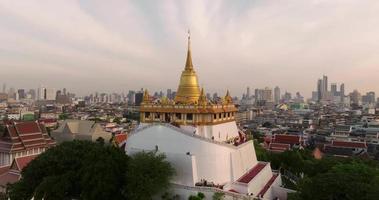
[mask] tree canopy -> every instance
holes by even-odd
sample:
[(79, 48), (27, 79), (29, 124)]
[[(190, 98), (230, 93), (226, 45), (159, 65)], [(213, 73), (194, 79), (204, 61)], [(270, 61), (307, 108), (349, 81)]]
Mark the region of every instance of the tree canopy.
[(312, 177), (307, 177), (300, 181), (298, 188), (299, 192), (292, 195), (291, 194), (289, 199), (298, 199), (321, 200), (345, 200), (343, 199), (350, 200), (360, 199), (362, 200), (379, 199), (379, 176), (378, 169), (370, 166), (362, 162), (354, 162), (346, 164), (339, 163), (326, 172), (318, 174)]
[[(105, 146), (99, 143), (94, 143), (87, 141), (74, 141), (64, 143), (48, 150), (40, 155), (30, 163), (22, 172), (22, 177), (20, 181), (14, 184), (9, 186), (8, 191), (9, 197), (13, 200), (29, 200), (34, 196), (35, 200), (43, 199), (47, 200), (54, 199), (82, 199), (95, 200), (110, 199), (114, 200), (123, 199), (143, 199), (134, 194), (141, 192), (146, 192), (142, 195), (148, 199), (153, 195), (168, 187), (169, 180), (173, 174), (173, 170), (169, 163), (165, 161), (163, 155), (152, 153), (139, 153), (135, 156), (129, 157), (121, 150), (112, 146)], [(140, 185), (136, 189), (136, 183), (145, 183)], [(145, 174), (145, 172), (152, 172)], [(148, 179), (150, 182), (146, 183)]]

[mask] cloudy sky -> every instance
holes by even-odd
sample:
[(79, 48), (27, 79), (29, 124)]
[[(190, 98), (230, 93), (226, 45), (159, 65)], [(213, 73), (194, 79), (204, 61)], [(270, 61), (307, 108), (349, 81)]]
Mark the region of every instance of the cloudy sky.
[(234, 95), (241, 95), (247, 86), (255, 88), (280, 86), (284, 90), (294, 92), (299, 91), (308, 97), (315, 88), (317, 79), (324, 74), (328, 74), (330, 82), (345, 82), (347, 90), (358, 89), (363, 92), (371, 90), (379, 92), (379, 0), (291, 0), (189, 1), (179, 1), (73, 0), (30, 0), (26, 1), (0, 0), (0, 82), (18, 88), (35, 88), (41, 85), (57, 88), (65, 87), (79, 94), (88, 94), (95, 91), (115, 91), (120, 92), (143, 87), (153, 91), (169, 88), (176, 89), (181, 71), (184, 67), (186, 51), (187, 28), (191, 30), (193, 61), (199, 76), (200, 84), (209, 92), (224, 92), (228, 87)]

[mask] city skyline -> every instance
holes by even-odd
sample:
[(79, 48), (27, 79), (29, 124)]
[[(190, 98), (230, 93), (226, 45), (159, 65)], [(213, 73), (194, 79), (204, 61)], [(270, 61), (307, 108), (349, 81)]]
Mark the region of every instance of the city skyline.
[(233, 96), (241, 96), (247, 87), (259, 88), (280, 86), (282, 92), (289, 91), (293, 93), (299, 91), (304, 97), (310, 97), (315, 88), (315, 79), (326, 73), (332, 82), (345, 83), (347, 92), (357, 89), (362, 93), (373, 91), (378, 93), (379, 87), (375, 82), (379, 60), (376, 56), (379, 45), (379, 26), (378, 17), (379, 3), (375, 1), (322, 1), (293, 2), (241, 1), (233, 4), (225, 1), (210, 4), (202, 1), (180, 2), (165, 1), (157, 3), (114, 1), (110, 5), (100, 1), (59, 1), (39, 3), (27, 2), (1, 1), (0, 6), (0, 40), (2, 44), (0, 48), (0, 65), (2, 69), (2, 82), (6, 82), (8, 87), (21, 88), (36, 88), (42, 85), (54, 88), (67, 88), (80, 95), (86, 95), (95, 91), (125, 92), (130, 89), (147, 88), (152, 91), (159, 91), (163, 88), (177, 89), (178, 77), (185, 63), (187, 28), (191, 29), (194, 68), (200, 73), (200, 84), (209, 92), (223, 94), (226, 88), (230, 89)]

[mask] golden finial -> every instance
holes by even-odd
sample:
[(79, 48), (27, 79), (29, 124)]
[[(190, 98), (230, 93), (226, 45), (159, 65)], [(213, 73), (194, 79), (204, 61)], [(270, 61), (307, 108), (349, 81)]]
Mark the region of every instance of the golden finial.
[(191, 53), (191, 49), (190, 34), (190, 30), (188, 30), (188, 44), (187, 57), (186, 61), (185, 70), (193, 70), (192, 58)]
[(150, 101), (150, 96), (147, 89), (145, 89), (143, 97), (143, 102), (146, 103)]
[(230, 94), (229, 90), (227, 90), (227, 92), (224, 98), (224, 103), (227, 104), (232, 104), (233, 102), (233, 100)]
[(200, 94), (198, 102), (200, 106), (201, 105), (203, 106), (207, 105), (208, 102), (203, 88), (202, 87)]

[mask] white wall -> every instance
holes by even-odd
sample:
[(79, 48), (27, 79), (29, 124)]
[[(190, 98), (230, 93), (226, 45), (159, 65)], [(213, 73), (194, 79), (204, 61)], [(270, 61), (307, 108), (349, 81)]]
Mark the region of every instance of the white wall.
[[(233, 180), (232, 174), (244, 174), (246, 166), (253, 166), (253, 164), (256, 160), (254, 148), (252, 142), (240, 146), (242, 149), (236, 153), (237, 149), (236, 147), (232, 146), (217, 144), (210, 141), (179, 132), (177, 130), (161, 125), (156, 125), (141, 130), (135, 134), (130, 134), (126, 143), (126, 149), (127, 153), (131, 153), (144, 150), (155, 150), (156, 146), (158, 146), (158, 150), (166, 154), (168, 158), (180, 174), (183, 182), (190, 183), (191, 178), (195, 183), (203, 179), (213, 182), (216, 184), (224, 184)], [(196, 167), (187, 168), (186, 165), (191, 165), (187, 159), (185, 159), (186, 156), (192, 159), (191, 163), (196, 162)], [(183, 168), (187, 171), (197, 171), (197, 175), (189, 173), (184, 173)], [(232, 173), (232, 164), (236, 164), (235, 168)], [(193, 157), (186, 155), (188, 151)], [(235, 161), (231, 164), (231, 158)], [(242, 154), (248, 154), (243, 157)], [(179, 181), (180, 177), (175, 181)]]
[(238, 136), (238, 129), (235, 121), (231, 121), (233, 122), (228, 122), (220, 124), (214, 125), (197, 126), (196, 128), (196, 132), (197, 134), (207, 138), (211, 139), (213, 135), (215, 141), (225, 141), (228, 139), (230, 139)]

